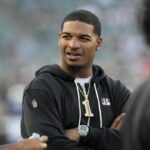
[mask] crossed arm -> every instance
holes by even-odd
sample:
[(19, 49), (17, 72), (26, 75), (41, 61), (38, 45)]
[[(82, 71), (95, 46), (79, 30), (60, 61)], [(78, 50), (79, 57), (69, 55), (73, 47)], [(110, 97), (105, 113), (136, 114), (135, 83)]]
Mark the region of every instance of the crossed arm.
[[(45, 96), (45, 93), (41, 93), (36, 91), (29, 92), (31, 93), (26, 93), (24, 97), (23, 106), (23, 114), (21, 126), (22, 128), (22, 135), (25, 139), (25, 137), (29, 137), (33, 132), (36, 132), (45, 135), (45, 134), (49, 136), (48, 147), (49, 150), (51, 149), (58, 150), (60, 149), (65, 150), (65, 149), (72, 150), (91, 150), (106, 149), (106, 150), (110, 149), (110, 148), (119, 150), (121, 145), (121, 136), (119, 132), (115, 130), (119, 128), (123, 122), (124, 114), (116, 118), (112, 124), (113, 125), (109, 128), (98, 128), (90, 127), (89, 133), (85, 141), (80, 141), (80, 137), (76, 129), (76, 125), (74, 129), (64, 130), (64, 127), (60, 115), (62, 110), (57, 106), (60, 106), (56, 99), (51, 95)], [(32, 101), (32, 99), (36, 99), (38, 106), (37, 108), (33, 108)]]
[[(80, 137), (79, 133), (78, 133), (76, 128), (72, 128), (74, 129), (69, 129), (65, 130), (65, 136), (71, 140), (78, 141), (79, 142), (80, 141)], [(113, 122), (110, 128), (113, 129), (120, 130), (120, 129), (122, 126), (124, 121), (125, 115), (125, 113), (121, 113)]]

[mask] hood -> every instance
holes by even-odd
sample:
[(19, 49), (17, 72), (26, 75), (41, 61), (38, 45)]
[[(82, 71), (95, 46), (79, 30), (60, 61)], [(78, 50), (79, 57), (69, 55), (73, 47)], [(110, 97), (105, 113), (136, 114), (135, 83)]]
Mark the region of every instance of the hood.
[[(37, 70), (35, 74), (36, 76), (37, 77), (42, 74), (46, 73), (50, 73), (50, 74), (61, 78), (65, 80), (74, 82), (74, 78), (70, 76), (61, 69), (59, 65), (55, 64), (53, 65), (47, 65), (42, 67), (38, 70)], [(97, 83), (98, 82), (102, 80), (105, 76), (104, 70), (100, 67), (96, 65), (93, 65), (93, 76), (91, 80), (91, 82)]]
[(106, 76), (104, 71), (100, 66), (94, 65), (93, 66), (93, 76), (91, 82), (98, 83), (99, 82)]

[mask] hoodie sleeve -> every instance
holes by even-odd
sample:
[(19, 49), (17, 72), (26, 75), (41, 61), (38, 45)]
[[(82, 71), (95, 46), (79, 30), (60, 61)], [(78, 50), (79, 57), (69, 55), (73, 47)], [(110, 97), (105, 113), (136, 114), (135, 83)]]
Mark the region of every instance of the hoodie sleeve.
[(24, 94), (22, 108), (22, 112), (21, 129), (21, 133), (24, 139), (30, 136), (31, 136), (33, 132), (35, 132), (41, 135), (47, 135), (48, 137), (48, 150), (93, 150), (95, 149), (89, 146), (86, 146), (78, 142), (77, 142), (70, 140), (64, 136), (64, 131), (63, 126), (61, 122), (61, 118), (57, 107), (58, 107), (55, 102), (55, 98), (51, 95), (47, 95), (49, 94), (45, 92), (40, 91), (42, 90), (27, 89)]
[(101, 149), (108, 150), (122, 150), (122, 142), (121, 133), (120, 135), (119, 131), (113, 129), (109, 129), (104, 127), (99, 129), (90, 127), (89, 129), (89, 133), (87, 137), (84, 139), (81, 138), (81, 143), (83, 143), (84, 144), (92, 147), (96, 150), (103, 150)]
[(119, 81), (118, 80), (114, 82), (112, 89), (114, 104), (115, 107), (114, 108), (116, 113), (116, 117), (117, 116), (123, 112), (125, 111), (125, 106), (129, 98), (131, 93), (129, 89), (123, 84)]

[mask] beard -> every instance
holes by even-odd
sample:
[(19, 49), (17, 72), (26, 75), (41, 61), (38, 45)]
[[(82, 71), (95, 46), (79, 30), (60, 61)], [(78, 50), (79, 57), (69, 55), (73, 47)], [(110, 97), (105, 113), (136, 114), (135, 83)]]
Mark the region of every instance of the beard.
[(82, 65), (78, 66), (74, 65), (67, 65), (67, 68), (71, 71), (69, 72), (76, 73), (77, 73), (86, 68), (86, 65)]

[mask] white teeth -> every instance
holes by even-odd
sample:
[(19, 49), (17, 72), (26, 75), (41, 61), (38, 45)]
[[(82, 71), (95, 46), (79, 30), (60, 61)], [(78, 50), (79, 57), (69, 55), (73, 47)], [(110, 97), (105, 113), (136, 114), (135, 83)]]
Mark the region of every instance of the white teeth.
[(73, 53), (69, 53), (68, 55), (75, 56), (80, 56), (80, 54)]
[(67, 55), (66, 55), (69, 60), (73, 60), (74, 61), (80, 59), (81, 55), (79, 54), (71, 53), (67, 53)]
[(73, 56), (78, 56), (78, 54), (70, 54)]

